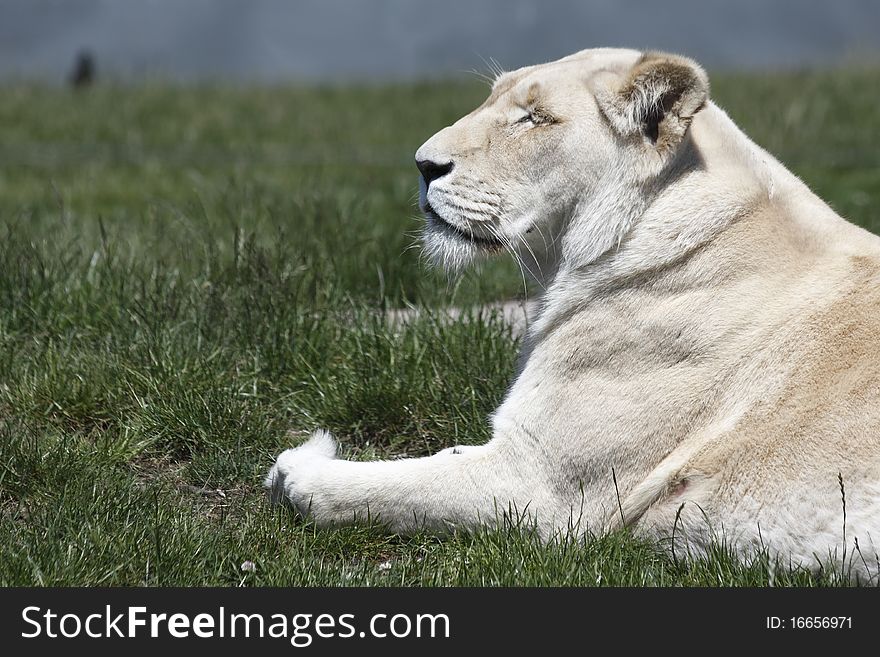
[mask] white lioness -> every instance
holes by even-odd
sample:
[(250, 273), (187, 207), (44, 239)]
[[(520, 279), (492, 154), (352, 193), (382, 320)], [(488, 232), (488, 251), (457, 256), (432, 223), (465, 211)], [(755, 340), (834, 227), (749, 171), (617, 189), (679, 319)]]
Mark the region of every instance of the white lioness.
[(279, 456), (266, 481), (275, 499), (285, 499), (324, 526), (377, 517), (395, 532), (494, 525), (503, 510), (528, 515), (547, 539), (569, 530), (598, 532), (624, 524), (643, 536), (684, 540), (692, 552), (720, 540), (744, 556), (765, 549), (784, 562), (814, 567), (829, 561), (867, 578), (876, 575), (880, 545), (880, 239), (842, 219), (768, 153), (750, 141), (708, 97), (707, 74), (690, 59), (658, 53), (599, 49), (501, 75), (484, 105), (432, 137), (417, 151), (427, 253), (446, 267), (457, 269), (484, 255), (513, 249), (542, 289), (524, 339), (515, 380), (492, 418), (493, 438), (487, 445), (451, 448), (427, 458), (358, 463), (335, 459), (336, 442), (325, 431)]

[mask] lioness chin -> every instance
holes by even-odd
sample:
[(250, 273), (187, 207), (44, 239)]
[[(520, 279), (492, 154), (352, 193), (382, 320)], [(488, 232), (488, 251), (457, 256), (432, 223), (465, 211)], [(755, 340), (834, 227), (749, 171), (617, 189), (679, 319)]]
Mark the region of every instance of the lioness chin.
[(358, 463), (336, 459), (334, 439), (321, 430), (303, 445), (280, 454), (265, 481), (274, 499), (287, 501), (322, 525), (334, 525), (377, 518), (393, 532), (469, 528), (496, 523), (502, 511), (527, 516), (548, 540), (562, 532), (599, 532), (624, 525), (643, 536), (672, 539), (679, 549), (698, 553), (719, 540), (744, 557), (763, 550), (784, 563), (816, 568), (828, 561), (863, 579), (877, 576), (880, 519), (880, 239), (842, 219), (768, 153), (750, 141), (710, 99), (706, 73), (690, 59), (659, 53), (599, 48), (501, 75), (484, 104), (428, 140), (417, 152), (426, 253), (437, 263), (455, 271), (486, 255), (511, 251), (542, 290), (522, 344), (514, 382), (492, 418), (493, 439), (485, 445), (448, 449), (427, 458)]

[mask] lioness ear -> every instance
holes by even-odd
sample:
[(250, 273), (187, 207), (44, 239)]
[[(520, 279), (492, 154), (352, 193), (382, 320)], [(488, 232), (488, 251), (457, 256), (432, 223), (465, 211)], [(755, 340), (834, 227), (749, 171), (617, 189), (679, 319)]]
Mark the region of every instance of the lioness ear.
[(708, 78), (704, 70), (694, 61), (680, 56), (649, 52), (643, 55), (620, 86), (596, 95), (600, 106), (614, 128), (624, 136), (640, 134), (662, 154), (673, 151), (686, 134), (693, 117), (707, 102), (709, 91)]

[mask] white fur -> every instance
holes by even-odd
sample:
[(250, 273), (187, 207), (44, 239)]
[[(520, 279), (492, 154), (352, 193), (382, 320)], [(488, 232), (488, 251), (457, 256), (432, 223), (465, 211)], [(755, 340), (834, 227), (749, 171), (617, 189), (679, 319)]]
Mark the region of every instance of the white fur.
[[(282, 453), (266, 480), (275, 498), (285, 498), (326, 526), (371, 516), (397, 532), (478, 526), (510, 512), (530, 517), (547, 539), (564, 530), (599, 531), (624, 524), (651, 538), (675, 537), (677, 547), (697, 552), (720, 539), (745, 556), (762, 549), (784, 562), (815, 568), (828, 559), (862, 578), (877, 576), (880, 543), (880, 360), (873, 337), (880, 339), (880, 239), (842, 220), (769, 154), (752, 143), (717, 106), (689, 97), (683, 111), (701, 111), (674, 124), (666, 150), (655, 148), (637, 127), (645, 107), (628, 107), (617, 92), (646, 60), (632, 50), (597, 50), (503, 75), (487, 103), (423, 144), (416, 157), (454, 163), (453, 171), (422, 190), (422, 199), (445, 221), (474, 235), (498, 235), (543, 290), (524, 340), (514, 383), (492, 418), (493, 438), (486, 446), (449, 449), (428, 458), (360, 463), (337, 460), (330, 435), (320, 432), (302, 447)], [(424, 238), (429, 255), (444, 266), (457, 269), (486, 254), (484, 249), (430, 223)], [(535, 98), (560, 120), (554, 125), (532, 125), (521, 120)], [(638, 103), (656, 103), (669, 86), (659, 85), (638, 96)], [(845, 530), (839, 472), (845, 486), (847, 522)], [(671, 62), (692, 67), (698, 80), (701, 70), (689, 61), (671, 57)]]

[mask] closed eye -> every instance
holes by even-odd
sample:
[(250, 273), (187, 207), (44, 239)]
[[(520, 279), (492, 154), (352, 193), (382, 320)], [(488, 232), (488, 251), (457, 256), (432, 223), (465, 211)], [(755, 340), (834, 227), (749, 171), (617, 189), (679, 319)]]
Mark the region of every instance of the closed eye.
[(537, 126), (542, 125), (547, 125), (556, 123), (556, 119), (546, 111), (539, 108), (537, 109), (528, 111), (526, 114), (515, 121), (513, 125), (525, 124), (529, 124)]

